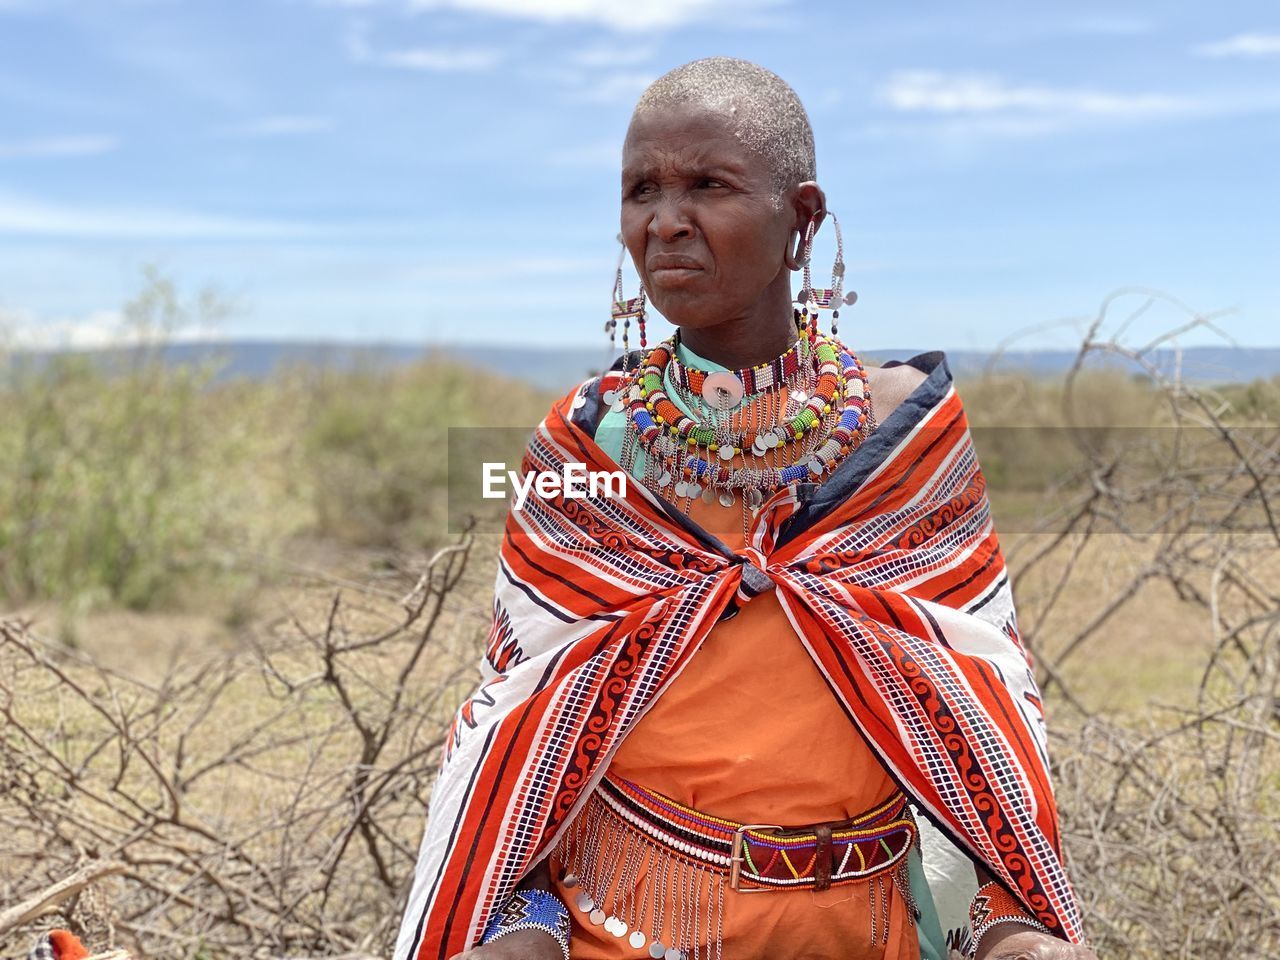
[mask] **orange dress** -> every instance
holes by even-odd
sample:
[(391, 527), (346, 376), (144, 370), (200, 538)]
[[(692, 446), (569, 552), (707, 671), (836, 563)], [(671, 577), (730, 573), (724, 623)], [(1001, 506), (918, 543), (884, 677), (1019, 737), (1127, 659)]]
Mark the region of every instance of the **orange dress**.
[[(844, 819), (874, 808), (898, 789), (836, 701), (788, 621), (774, 591), (751, 599), (736, 616), (715, 626), (680, 675), (619, 746), (608, 772), (708, 814), (742, 822), (799, 825)], [(872, 879), (839, 885), (818, 893), (810, 889), (724, 894), (720, 935), (725, 960), (772, 957), (856, 960), (919, 960), (915, 920), (893, 883)], [(552, 865), (558, 894), (568, 906), (573, 920), (571, 960), (641, 960), (651, 954), (593, 924), (575, 904), (575, 893), (560, 881), (561, 865), (553, 856)], [(743, 546), (740, 507), (696, 501), (689, 512), (692, 519), (735, 550)], [(648, 879), (643, 869), (633, 878), (639, 887)]]

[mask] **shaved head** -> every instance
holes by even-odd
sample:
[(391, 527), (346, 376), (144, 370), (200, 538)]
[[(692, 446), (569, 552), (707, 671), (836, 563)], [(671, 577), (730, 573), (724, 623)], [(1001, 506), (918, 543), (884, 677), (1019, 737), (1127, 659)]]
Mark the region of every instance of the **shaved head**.
[(799, 183), (816, 179), (815, 145), (811, 126), (805, 109), (793, 89), (777, 75), (749, 61), (725, 57), (711, 57), (693, 61), (669, 71), (646, 89), (636, 106), (632, 119), (650, 111), (677, 104), (723, 115), (729, 120), (735, 135), (742, 143), (764, 159), (772, 172), (776, 197)]

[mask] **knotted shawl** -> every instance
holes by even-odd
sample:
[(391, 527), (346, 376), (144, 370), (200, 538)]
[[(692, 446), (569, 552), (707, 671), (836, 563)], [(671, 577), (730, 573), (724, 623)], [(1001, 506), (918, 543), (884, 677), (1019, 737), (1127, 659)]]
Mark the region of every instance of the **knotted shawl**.
[[(980, 862), (1056, 935), (1074, 942), (1083, 937), (1077, 905), (1062, 863), (1058, 818), (1049, 778), (1041, 700), (1017, 629), (1008, 581), (964, 411), (941, 353), (913, 359), (930, 375), (821, 486), (805, 485), (773, 495), (755, 519), (742, 552), (731, 551), (638, 482), (627, 483), (625, 496), (530, 498), (506, 520), (481, 685), (457, 712), (448, 739), (396, 951), (396, 960), (444, 960), (476, 944), (487, 922), (530, 868), (548, 854), (603, 774), (615, 748), (680, 673), (714, 625), (763, 590), (774, 589), (789, 620), (841, 707), (921, 813), (975, 862)], [(618, 385), (618, 373), (587, 382), (557, 402), (530, 439), (521, 469), (561, 473), (569, 462), (603, 473), (620, 469), (591, 439), (600, 393)]]

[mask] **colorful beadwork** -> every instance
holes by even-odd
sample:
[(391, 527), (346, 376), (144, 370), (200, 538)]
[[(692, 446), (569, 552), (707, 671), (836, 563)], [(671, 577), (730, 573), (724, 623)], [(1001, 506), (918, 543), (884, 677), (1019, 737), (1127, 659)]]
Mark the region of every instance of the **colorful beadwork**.
[[(746, 396), (783, 385), (796, 375), (808, 358), (807, 352), (810, 345), (806, 338), (798, 338), (787, 351), (771, 362), (733, 371), (732, 375), (741, 381)], [(670, 374), (676, 384), (694, 393), (702, 393), (708, 372), (689, 367), (681, 362), (672, 350)]]
[(991, 881), (980, 887), (971, 902), (969, 913), (971, 939), (968, 956), (975, 956), (983, 937), (995, 926), (1006, 923), (1013, 923), (1027, 926), (1042, 933), (1049, 934), (1048, 928), (1043, 923), (1028, 914), (1023, 906), (997, 882)]
[(569, 940), (571, 929), (571, 920), (566, 906), (550, 891), (534, 888), (515, 892), (498, 912), (494, 914), (481, 939), (481, 944), (487, 945), (508, 935), (527, 930), (536, 930), (550, 935), (561, 948), (564, 960), (569, 960)]
[[(864, 373), (861, 363), (829, 338), (820, 336), (814, 349), (817, 362), (818, 385), (815, 394), (806, 400), (801, 410), (784, 422), (768, 428), (744, 431), (731, 437), (731, 455), (753, 452), (757, 455), (783, 444), (801, 440), (821, 422), (844, 393), (849, 392), (849, 404), (836, 431), (851, 440), (859, 425), (866, 396)], [(719, 453), (720, 443), (713, 427), (701, 426), (679, 409), (662, 388), (667, 367), (674, 357), (674, 341), (656, 347), (641, 365), (637, 393), (633, 391), (628, 411), (637, 426), (640, 441), (648, 450), (663, 432), (689, 447), (704, 447), (714, 453)], [(830, 461), (832, 453), (843, 444), (836, 443), (834, 447), (824, 446), (823, 463)]]
[[(803, 328), (796, 314), (800, 340), (772, 362), (751, 367), (751, 392), (741, 382), (742, 373), (700, 371), (676, 360), (678, 335), (651, 350), (619, 389), (611, 392), (628, 417), (622, 464), (630, 471), (637, 452), (642, 449), (647, 459), (643, 481), (663, 497), (688, 501), (700, 496), (729, 507), (738, 499), (742, 500), (744, 532), (769, 495), (800, 482), (820, 483), (861, 441), (872, 425), (870, 395), (862, 362), (835, 339)], [(734, 429), (729, 411), (737, 406), (740, 420)], [(667, 392), (680, 396), (684, 410)]]

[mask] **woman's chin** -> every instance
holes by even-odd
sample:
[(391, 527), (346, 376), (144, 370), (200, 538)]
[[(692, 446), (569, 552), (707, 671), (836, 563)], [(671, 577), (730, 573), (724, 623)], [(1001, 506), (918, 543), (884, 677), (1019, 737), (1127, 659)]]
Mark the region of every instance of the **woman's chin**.
[(662, 315), (669, 323), (680, 329), (686, 330), (703, 329), (713, 327), (725, 319), (723, 313), (711, 313), (700, 311), (694, 312), (672, 308), (668, 310), (659, 308)]

